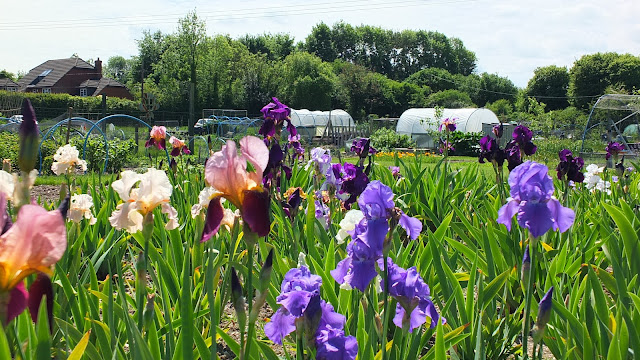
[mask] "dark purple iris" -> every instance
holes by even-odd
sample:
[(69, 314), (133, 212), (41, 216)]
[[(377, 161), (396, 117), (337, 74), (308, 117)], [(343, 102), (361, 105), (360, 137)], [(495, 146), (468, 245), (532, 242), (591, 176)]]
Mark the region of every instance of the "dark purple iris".
[(396, 166), (389, 166), (388, 168), (391, 172), (393, 177), (395, 178), (399, 178), (403, 175), (400, 174), (400, 167)]
[(533, 137), (533, 134), (531, 130), (525, 126), (521, 125), (517, 125), (512, 134), (513, 138), (513, 141), (518, 145), (520, 149), (524, 154), (529, 156), (535, 154), (537, 147), (531, 141)]
[(556, 169), (558, 179), (564, 181), (572, 181), (578, 183), (582, 183), (585, 179), (584, 175), (581, 171), (584, 165), (584, 160), (580, 157), (576, 157), (574, 158), (572, 153), (569, 149), (564, 149), (559, 152), (560, 163), (558, 165)]
[(296, 188), (288, 197), (286, 202), (284, 203), (283, 207), (284, 213), (290, 218), (288, 219), (293, 219), (298, 212), (303, 199), (301, 193), (301, 188)]
[(441, 140), (440, 143), (439, 150), (440, 154), (446, 153), (444, 152), (450, 153), (455, 151), (455, 148), (454, 148), (452, 143), (447, 140)]
[(286, 120), (287, 123), (287, 129), (292, 137), (297, 135), (297, 130), (290, 120), (291, 109), (287, 106), (281, 103), (277, 98), (273, 97), (273, 101), (262, 108), (261, 111), (265, 120), (258, 133), (265, 137), (265, 141), (269, 141), (271, 138), (279, 136), (282, 126)]
[(620, 152), (624, 151), (624, 146), (621, 144), (617, 142), (610, 142), (605, 149), (607, 153), (606, 156), (606, 160), (609, 160), (612, 156), (617, 162), (617, 158)]
[(271, 147), (269, 151), (269, 159), (266, 167), (263, 173), (263, 185), (270, 187), (270, 186), (274, 185), (279, 186), (280, 182), (281, 174), (284, 171), (286, 178), (289, 179), (291, 178), (292, 172), (290, 168), (283, 163), (284, 157), (284, 152), (276, 140), (271, 143)]
[(509, 171), (511, 171), (522, 163), (521, 153), (520, 148), (516, 142), (512, 141), (506, 145), (504, 150), (508, 164), (507, 166)]
[(300, 142), (301, 136), (298, 134), (294, 135), (289, 135), (288, 140), (287, 148), (293, 150), (293, 157), (299, 161), (303, 161), (304, 157), (305, 151)]
[(369, 155), (375, 154), (378, 151), (370, 145), (370, 138), (360, 138), (355, 140), (354, 140), (352, 144), (351, 151), (355, 153), (361, 159), (365, 158)]
[[(388, 267), (388, 282), (389, 286), (388, 290), (389, 294), (397, 300), (396, 314), (393, 320), (395, 325), (410, 332), (419, 327), (426, 322), (427, 316), (430, 320), (430, 327), (433, 328), (438, 324), (440, 317), (430, 297), (430, 289), (418, 272), (415, 266), (406, 270), (393, 263), (392, 259), (387, 257)], [(384, 265), (382, 258), (378, 262), (378, 266), (381, 270)], [(442, 317), (443, 324), (447, 321)]]
[(439, 126), (439, 130), (441, 133), (444, 129), (444, 131), (453, 132), (456, 130), (456, 118), (445, 118)]
[(344, 200), (344, 205), (346, 209), (350, 208), (351, 204), (355, 203), (356, 199), (364, 190), (369, 182), (368, 176), (363, 172), (362, 168), (346, 162), (342, 167), (341, 178), (342, 185), (338, 194), (339, 197)]
[(20, 148), (19, 150), (18, 163), (19, 167), (23, 172), (28, 173), (35, 168), (35, 165), (38, 157), (39, 141), (39, 132), (34, 109), (29, 99), (25, 98), (23, 101), (22, 108), (23, 120), (19, 127)]
[(494, 163), (501, 168), (506, 158), (505, 150), (499, 148), (497, 140), (488, 136), (486, 136), (481, 139), (479, 143), (480, 147), (479, 163), (485, 163), (485, 160)]

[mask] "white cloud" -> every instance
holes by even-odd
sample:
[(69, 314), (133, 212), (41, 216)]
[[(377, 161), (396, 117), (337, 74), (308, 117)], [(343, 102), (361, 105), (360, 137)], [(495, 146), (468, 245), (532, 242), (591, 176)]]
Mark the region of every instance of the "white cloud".
[(640, 55), (640, 22), (636, 21), (640, 10), (640, 2), (628, 0), (598, 1), (593, 0), (575, 1), (542, 0), (535, 2), (472, 0), (324, 0), (302, 1), (289, 0), (232, 2), (224, 1), (130, 1), (116, 0), (108, 2), (60, 0), (52, 7), (51, 2), (42, 0), (10, 2), (3, 0), (3, 13), (0, 17), (0, 35), (5, 53), (0, 59), (0, 68), (15, 72), (28, 70), (49, 59), (67, 57), (74, 53), (85, 59), (100, 57), (103, 61), (114, 55), (129, 57), (137, 53), (136, 39), (141, 38), (144, 29), (172, 32), (177, 28), (177, 20), (193, 9), (206, 20), (208, 34), (224, 33), (236, 37), (249, 33), (253, 34), (282, 32), (291, 34), (298, 42), (303, 40), (320, 20), (330, 25), (341, 20), (354, 25), (367, 24), (393, 29), (432, 30), (460, 38), (467, 48), (475, 52), (478, 59), (478, 70), (509, 77), (517, 86), (525, 86), (537, 66), (555, 65), (571, 67), (574, 61), (585, 54), (610, 51)]

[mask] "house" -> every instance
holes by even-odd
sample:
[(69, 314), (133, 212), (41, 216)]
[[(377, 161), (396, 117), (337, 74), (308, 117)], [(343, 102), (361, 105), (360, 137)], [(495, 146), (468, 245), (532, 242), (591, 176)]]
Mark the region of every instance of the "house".
[(94, 96), (105, 95), (111, 97), (118, 97), (133, 100), (133, 96), (124, 85), (112, 79), (102, 77), (102, 61), (98, 58), (95, 62), (94, 66), (77, 57), (64, 59), (50, 60), (30, 70), (28, 74), (21, 78), (18, 83), (20, 91), (26, 92), (45, 93), (64, 93), (76, 96)]
[(0, 78), (0, 90), (2, 90), (14, 92), (18, 91), (19, 87), (19, 85), (10, 79), (6, 78), (2, 78), (1, 80)]

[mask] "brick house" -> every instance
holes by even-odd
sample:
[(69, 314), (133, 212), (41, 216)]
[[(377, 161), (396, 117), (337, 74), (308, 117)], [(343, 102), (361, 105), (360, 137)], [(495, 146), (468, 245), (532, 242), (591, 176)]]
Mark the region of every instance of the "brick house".
[(18, 91), (19, 87), (19, 85), (10, 79), (6, 78), (2, 78), (1, 80), (0, 78), (0, 90), (10, 91), (13, 92)]
[(104, 94), (110, 97), (114, 97), (125, 98), (133, 100), (133, 96), (124, 85), (112, 79), (102, 77), (102, 61), (98, 58), (95, 62), (94, 66), (77, 57), (64, 59), (49, 60), (29, 71), (30, 72), (18, 81), (19, 91), (41, 93), (64, 93), (76, 96), (98, 96)]

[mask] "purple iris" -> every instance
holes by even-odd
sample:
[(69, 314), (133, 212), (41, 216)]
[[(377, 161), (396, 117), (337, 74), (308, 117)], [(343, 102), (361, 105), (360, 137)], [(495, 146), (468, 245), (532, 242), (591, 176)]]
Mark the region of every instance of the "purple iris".
[(314, 334), (319, 359), (332, 359), (341, 357), (331, 357), (330, 355), (342, 354), (342, 359), (354, 359), (357, 352), (357, 344), (354, 337), (344, 335), (343, 329), (345, 322), (345, 317), (335, 312), (333, 306), (320, 299), (319, 291), (322, 281), (320, 276), (311, 274), (307, 266), (302, 266), (287, 271), (281, 287), (281, 293), (277, 298), (277, 303), (282, 305), (273, 315), (270, 322), (266, 324), (264, 329), (266, 336), (275, 343), (282, 344), (282, 339), (297, 329), (295, 325), (304, 326), (306, 334)]
[(624, 151), (624, 146), (621, 144), (617, 142), (609, 142), (609, 143), (605, 149), (607, 153), (606, 156), (606, 160), (609, 160), (612, 156), (616, 161), (620, 152)]
[(285, 213), (289, 218), (289, 219), (293, 219), (298, 212), (298, 210), (302, 202), (301, 190), (300, 188), (296, 188), (287, 199), (286, 203), (282, 206)]
[(454, 132), (456, 129), (456, 118), (445, 118), (439, 126), (439, 131), (441, 132), (444, 130), (450, 132)]
[(535, 154), (537, 147), (531, 141), (533, 137), (533, 134), (531, 130), (525, 126), (519, 125), (515, 127), (512, 136), (513, 136), (513, 140), (519, 147), (524, 154), (529, 156)]
[(329, 150), (321, 147), (315, 147), (310, 152), (311, 159), (308, 166), (314, 165), (317, 174), (325, 175), (331, 166), (331, 162), (332, 158)]
[(440, 143), (439, 150), (440, 154), (446, 153), (444, 152), (450, 153), (455, 151), (455, 148), (454, 148), (452, 143), (447, 140), (441, 140)]
[(393, 177), (396, 178), (402, 177), (401, 176), (400, 171), (400, 167), (396, 166), (389, 166), (388, 168), (391, 172)]
[(552, 306), (552, 299), (554, 287), (552, 286), (543, 297), (539, 303), (538, 314), (536, 324), (536, 326), (540, 329), (544, 328), (548, 322), (550, 318)]
[(342, 166), (341, 179), (342, 184), (339, 193), (339, 197), (344, 200), (344, 205), (346, 209), (350, 209), (351, 204), (355, 203), (356, 199), (362, 193), (369, 183), (369, 178), (363, 171), (362, 167), (356, 166), (350, 163), (346, 163)]
[[(397, 300), (396, 314), (393, 320), (395, 325), (410, 332), (419, 327), (426, 322), (426, 318), (430, 317), (430, 328), (436, 327), (440, 317), (430, 297), (430, 289), (418, 272), (415, 266), (406, 270), (393, 263), (392, 258), (387, 258), (388, 268), (388, 282), (389, 286), (388, 290), (389, 294)], [(384, 264), (382, 258), (378, 262), (379, 268), (383, 268)], [(447, 320), (442, 318), (443, 325)]]
[(316, 338), (316, 360), (351, 360), (355, 359), (358, 351), (358, 345), (354, 336), (345, 336), (343, 330), (330, 328), (326, 328), (319, 331)]
[(377, 274), (375, 266), (376, 261), (382, 257), (385, 239), (390, 227), (389, 223), (400, 225), (407, 233), (411, 239), (415, 240), (419, 235), (422, 229), (422, 224), (418, 219), (408, 216), (396, 207), (393, 200), (394, 195), (390, 188), (379, 181), (372, 181), (361, 194), (358, 203), (364, 217), (356, 226), (354, 230), (349, 232), (353, 240), (347, 246), (347, 258), (343, 259), (331, 273), (334, 279), (341, 284), (345, 283), (364, 292), (371, 281)]
[(294, 135), (289, 135), (288, 137), (288, 141), (287, 148), (289, 149), (293, 149), (293, 157), (299, 161), (303, 161), (304, 159), (304, 155), (305, 151), (300, 142), (301, 136), (298, 134)]
[(284, 157), (284, 153), (281, 147), (277, 141), (273, 141), (269, 150), (269, 157), (266, 168), (263, 173), (263, 185), (270, 186), (275, 183), (276, 185), (280, 184), (280, 180), (281, 172), (284, 171), (286, 178), (290, 179), (292, 174), (291, 169), (283, 163)]
[(375, 154), (378, 151), (370, 145), (370, 138), (360, 138), (353, 141), (351, 148), (351, 152), (353, 152), (361, 159), (365, 158), (369, 155)]
[(559, 152), (560, 163), (558, 165), (556, 169), (558, 179), (564, 181), (571, 181), (581, 183), (584, 181), (584, 175), (581, 171), (584, 165), (584, 160), (580, 157), (576, 157), (574, 158), (572, 153), (569, 149), (564, 149)]
[(486, 136), (481, 139), (479, 143), (480, 147), (479, 163), (485, 163), (485, 160), (495, 164), (500, 167), (502, 167), (506, 157), (505, 151), (499, 148), (497, 140), (488, 136)]
[(534, 237), (539, 237), (552, 228), (561, 232), (568, 230), (574, 222), (575, 214), (573, 210), (562, 206), (559, 201), (552, 196), (554, 191), (553, 181), (548, 174), (548, 167), (532, 161), (527, 161), (514, 169), (509, 175), (510, 195), (509, 202), (499, 209), (497, 222), (505, 225), (511, 231), (511, 221), (514, 215), (517, 215), (517, 220), (520, 226), (528, 229)]
[(262, 135), (267, 139), (269, 139), (279, 134), (283, 123), (287, 121), (287, 129), (292, 136), (297, 135), (297, 131), (291, 122), (289, 116), (290, 118), (291, 109), (287, 106), (281, 103), (277, 98), (273, 97), (273, 101), (262, 108), (261, 111), (265, 120), (258, 133)]
[(507, 166), (509, 171), (511, 171), (518, 166), (522, 164), (521, 152), (519, 147), (514, 141), (510, 141), (506, 146), (504, 150), (508, 164)]
[(330, 209), (325, 203), (318, 199), (319, 200), (315, 200), (315, 216), (323, 225), (326, 231), (327, 230), (328, 230), (330, 223)]

